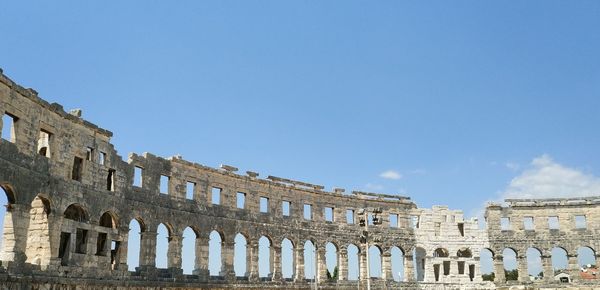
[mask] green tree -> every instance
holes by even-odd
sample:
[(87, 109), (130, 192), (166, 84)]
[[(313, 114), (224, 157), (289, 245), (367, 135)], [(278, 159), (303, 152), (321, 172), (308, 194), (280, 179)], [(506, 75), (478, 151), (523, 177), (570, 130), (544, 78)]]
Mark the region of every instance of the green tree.
[(505, 275), (506, 281), (515, 280), (515, 281), (518, 280), (518, 270), (516, 269), (512, 269), (514, 270), (505, 270)]
[(485, 281), (492, 281), (492, 283), (495, 279), (495, 273), (493, 272), (488, 274), (483, 274), (482, 276), (482, 280)]

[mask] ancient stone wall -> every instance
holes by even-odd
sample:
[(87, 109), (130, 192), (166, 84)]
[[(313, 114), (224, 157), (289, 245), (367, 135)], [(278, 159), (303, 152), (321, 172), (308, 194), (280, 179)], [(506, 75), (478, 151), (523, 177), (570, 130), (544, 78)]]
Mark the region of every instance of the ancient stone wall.
[[(374, 288), (427, 289), (492, 289), (494, 284), (482, 281), (479, 268), (479, 252), (481, 248), (499, 249), (510, 246), (520, 250), (524, 245), (514, 241), (517, 234), (544, 249), (560, 240), (570, 254), (580, 241), (588, 241), (585, 245), (596, 248), (598, 241), (596, 228), (559, 233), (555, 240), (548, 234), (501, 231), (493, 226), (504, 214), (532, 214), (544, 206), (489, 207), (487, 213), (488, 229), (479, 230), (475, 219), (466, 220), (461, 212), (442, 207), (419, 209), (408, 197), (335, 189), (329, 192), (322, 186), (271, 176), (263, 178), (256, 172), (239, 173), (234, 166), (209, 167), (187, 161), (178, 156), (165, 159), (148, 153), (129, 155), (126, 161), (118, 155), (110, 140), (112, 133), (82, 119), (80, 109), (66, 113), (60, 105), (47, 103), (34, 90), (21, 87), (0, 73), (0, 112), (8, 123), (0, 122), (0, 128), (12, 134), (7, 140), (0, 140), (0, 185), (6, 193), (8, 201), (0, 260), (0, 283), (5, 288), (29, 287), (33, 289), (48, 287), (69, 288), (73, 285), (84, 285), (84, 289), (129, 289), (159, 287), (208, 288), (244, 287), (249, 289), (268, 288), (311, 288), (315, 282), (322, 288), (353, 288), (371, 283)], [(141, 225), (139, 263), (135, 271), (129, 271), (127, 262), (129, 225), (133, 219)], [(182, 274), (182, 249), (183, 231), (190, 227), (195, 233), (195, 266), (192, 274)], [(221, 240), (221, 273), (211, 275), (208, 270), (209, 234), (217, 231)], [(588, 218), (588, 225), (598, 225), (598, 213), (595, 203), (559, 205), (564, 215), (583, 214)], [(168, 230), (168, 261), (166, 269), (156, 268), (157, 229), (162, 223)], [(237, 277), (234, 271), (234, 238), (239, 233), (246, 239), (246, 274)], [(270, 276), (261, 278), (258, 273), (258, 240), (265, 236), (270, 242)], [(304, 241), (311, 241), (316, 247), (316, 281), (305, 280)], [(381, 253), (381, 277), (367, 279), (367, 246), (375, 246)], [(282, 276), (282, 242), (285, 238), (292, 242), (294, 254), (292, 278)], [(329, 242), (336, 247), (338, 272), (337, 280), (328, 278), (325, 260), (325, 246)], [(359, 281), (348, 280), (348, 248), (351, 244), (359, 248)], [(391, 254), (393, 248), (401, 249), (403, 260), (403, 281), (393, 281)], [(238, 198), (243, 198), (243, 206), (238, 206)], [(498, 286), (504, 284), (503, 279), (497, 279)], [(375, 220), (371, 225), (369, 215)]]

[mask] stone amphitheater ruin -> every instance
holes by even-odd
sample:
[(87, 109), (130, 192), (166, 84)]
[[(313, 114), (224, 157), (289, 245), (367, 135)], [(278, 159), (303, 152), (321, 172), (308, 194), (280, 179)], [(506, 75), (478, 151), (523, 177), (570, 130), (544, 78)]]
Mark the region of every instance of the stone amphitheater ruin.
[[(600, 255), (595, 250), (600, 248), (600, 197), (533, 200), (508, 200), (502, 204), (488, 204), (485, 214), (485, 226), (481, 230), (476, 219), (464, 219), (462, 211), (439, 206), (428, 209), (419, 208), (408, 197), (335, 189), (329, 192), (322, 186), (270, 176), (263, 179), (255, 172), (238, 173), (234, 166), (212, 168), (184, 160), (180, 157), (162, 158), (148, 153), (129, 155), (125, 162), (110, 142), (112, 133), (81, 118), (81, 111), (65, 112), (60, 104), (46, 102), (37, 96), (37, 91), (20, 86), (0, 72), (0, 110), (4, 120), (0, 127), (11, 136), (0, 142), (0, 184), (7, 198), (0, 266), (0, 284), (3, 289), (154, 289), (173, 288), (206, 289), (211, 288), (366, 289), (368, 283), (374, 289), (600, 289), (595, 268), (582, 265), (579, 253), (590, 252), (596, 265), (600, 265)], [(195, 243), (194, 260), (194, 272), (184, 274), (182, 267), (183, 231), (189, 228), (195, 233)], [(157, 229), (162, 223), (168, 230), (167, 268), (156, 267)], [(209, 240), (212, 233), (219, 233), (221, 272), (209, 272)], [(234, 272), (235, 236), (241, 234), (245, 242), (245, 273)], [(259, 275), (259, 240), (262, 236), (269, 240), (268, 276)], [(380, 256), (380, 275), (368, 278), (367, 252), (372, 246)], [(538, 253), (543, 274), (536, 278), (528, 274), (527, 255), (532, 249)], [(137, 265), (127, 265), (129, 238), (139, 234), (139, 261)], [(305, 245), (315, 246), (315, 279), (305, 271)], [(486, 251), (494, 268), (493, 283), (482, 278), (480, 259)], [(325, 246), (330, 243), (336, 251), (337, 275), (328, 275)], [(517, 274), (506, 275), (503, 258), (509, 250), (516, 255)], [(556, 270), (552, 261), (558, 247), (566, 256), (567, 269)], [(282, 263), (282, 243), (292, 244), (293, 260)], [(130, 223), (138, 223), (141, 232), (130, 231)], [(283, 264), (293, 267), (292, 273), (282, 273)], [(357, 269), (358, 277), (349, 277), (349, 268)], [(142, 176), (139, 184), (134, 185), (136, 174)], [(161, 183), (168, 188), (165, 193), (160, 193)], [(392, 272), (401, 266), (402, 273)]]

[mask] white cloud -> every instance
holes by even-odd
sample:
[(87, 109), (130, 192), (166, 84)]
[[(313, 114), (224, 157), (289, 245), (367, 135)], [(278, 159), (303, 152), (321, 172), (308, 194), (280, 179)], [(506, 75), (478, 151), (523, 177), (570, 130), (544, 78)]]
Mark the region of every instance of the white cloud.
[(398, 172), (393, 170), (387, 170), (389, 171), (382, 172), (379, 176), (386, 179), (397, 180), (401, 179), (403, 175)]
[(518, 176), (512, 179), (507, 187), (502, 194), (502, 198), (540, 198), (563, 197), (574, 197), (596, 195), (600, 195), (600, 177), (595, 176), (577, 169), (564, 166), (556, 162), (548, 155), (543, 155), (533, 159), (529, 166)]
[(520, 164), (513, 162), (508, 161), (508, 162), (505, 163), (505, 167), (513, 171), (515, 171), (519, 170), (521, 166), (520, 165)]

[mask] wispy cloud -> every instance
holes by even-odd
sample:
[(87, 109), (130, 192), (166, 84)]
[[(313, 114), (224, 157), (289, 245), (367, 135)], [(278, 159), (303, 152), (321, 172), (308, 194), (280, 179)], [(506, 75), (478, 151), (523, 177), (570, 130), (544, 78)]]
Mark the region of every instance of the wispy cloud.
[(502, 193), (502, 198), (538, 198), (561, 197), (571, 197), (595, 195), (600, 195), (600, 177), (584, 172), (578, 169), (567, 167), (556, 162), (548, 155), (545, 154), (533, 159), (526, 169), (519, 175), (512, 179), (507, 187)]
[(505, 163), (505, 167), (513, 171), (518, 171), (521, 167), (519, 163), (509, 161)]
[(381, 173), (379, 176), (386, 179), (397, 180), (401, 179), (403, 175), (398, 172), (393, 170), (388, 170), (386, 171)]

